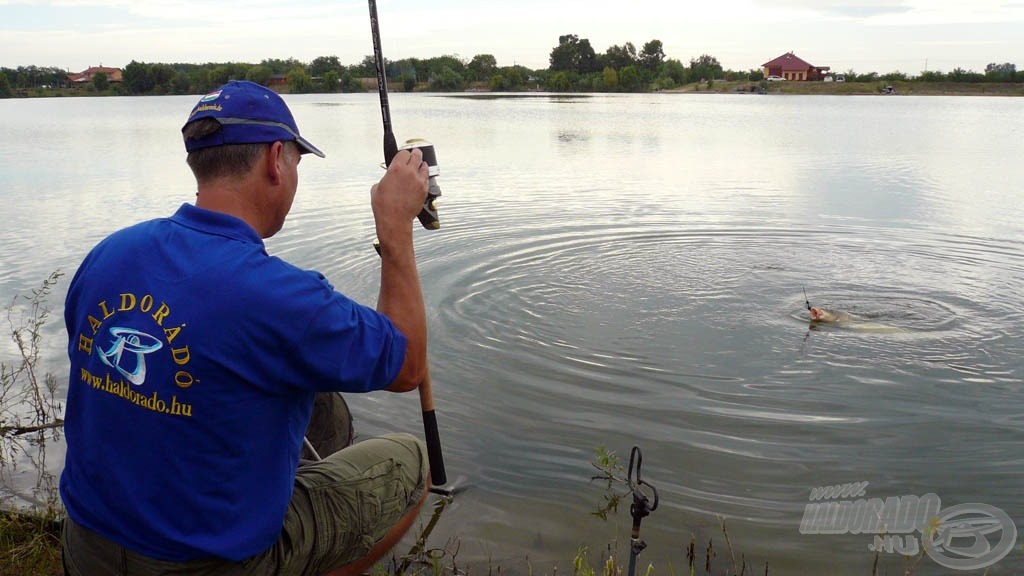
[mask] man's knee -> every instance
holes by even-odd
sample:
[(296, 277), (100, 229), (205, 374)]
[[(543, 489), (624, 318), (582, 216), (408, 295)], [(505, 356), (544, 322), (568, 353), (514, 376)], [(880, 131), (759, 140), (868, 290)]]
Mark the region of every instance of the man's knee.
[(387, 454), (396, 464), (400, 475), (409, 493), (410, 506), (419, 499), (419, 495), (426, 487), (429, 477), (429, 463), (425, 444), (419, 439), (409, 433), (396, 433), (378, 437), (367, 441), (371, 443), (366, 447), (382, 454)]

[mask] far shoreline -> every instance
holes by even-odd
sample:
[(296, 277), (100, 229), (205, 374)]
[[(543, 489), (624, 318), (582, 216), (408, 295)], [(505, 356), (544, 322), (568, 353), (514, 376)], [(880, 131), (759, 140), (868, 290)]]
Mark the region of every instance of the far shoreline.
[(1024, 96), (1024, 83), (987, 83), (900, 81), (888, 82), (881, 80), (867, 82), (819, 82), (797, 81), (765, 82), (735, 81), (713, 81), (709, 87), (706, 83), (691, 84), (672, 90), (664, 91), (674, 93), (706, 93), (729, 94), (744, 93), (794, 95), (826, 95), (859, 96), (872, 95), (895, 96), (901, 95), (934, 96)]
[[(1024, 83), (894, 81), (848, 82), (792, 81), (769, 82), (765, 81), (736, 81), (715, 80), (708, 82), (691, 83), (671, 89), (634, 92), (607, 91), (597, 92), (554, 92), (538, 89), (528, 89), (508, 91), (491, 91), (487, 85), (472, 84), (460, 91), (430, 91), (423, 83), (412, 92), (483, 98), (489, 97), (523, 97), (551, 95), (643, 94), (754, 94), (765, 95), (890, 96), (982, 96), (1015, 97), (1024, 96)], [(41, 98), (68, 98), (117, 96), (134, 97), (111, 90), (100, 92), (87, 90), (62, 88), (40, 89), (21, 90), (5, 100), (15, 100)], [(399, 84), (389, 81), (389, 91), (393, 93), (404, 93)], [(339, 94), (344, 92), (304, 92), (301, 94)], [(287, 87), (274, 86), (282, 94), (289, 94)], [(160, 96), (156, 94), (145, 94), (140, 96)], [(368, 89), (365, 93), (375, 93)], [(189, 94), (173, 94), (179, 96)]]

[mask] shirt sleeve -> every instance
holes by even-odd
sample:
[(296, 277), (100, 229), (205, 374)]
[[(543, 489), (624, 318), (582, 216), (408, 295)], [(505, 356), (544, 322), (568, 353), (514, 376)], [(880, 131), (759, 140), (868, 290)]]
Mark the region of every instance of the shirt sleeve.
[(296, 383), (300, 388), (317, 391), (366, 392), (383, 389), (392, 383), (399, 374), (405, 358), (407, 340), (389, 318), (366, 306), (357, 303), (332, 289), (328, 300), (312, 317), (302, 338), (292, 350), (301, 357), (297, 363), (303, 367), (295, 372), (299, 377)]

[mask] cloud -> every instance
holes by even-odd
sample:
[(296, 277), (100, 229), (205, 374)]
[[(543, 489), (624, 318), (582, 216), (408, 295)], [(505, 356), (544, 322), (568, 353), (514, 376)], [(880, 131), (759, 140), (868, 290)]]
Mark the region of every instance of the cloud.
[(783, 10), (829, 18), (830, 17), (864, 19), (893, 14), (905, 13), (913, 10), (910, 0), (872, 0), (861, 2), (854, 0), (847, 0), (842, 2), (810, 0), (755, 0), (755, 4), (766, 10)]
[(823, 19), (851, 20), (867, 24), (909, 26), (923, 26), (947, 24), (960, 24), (1001, 23), (1009, 21), (1024, 21), (1024, 2), (1006, 2), (1002, 0), (974, 0), (970, 2), (959, 0), (862, 0), (827, 1), (809, 0), (753, 0), (755, 5), (766, 12), (783, 11), (806, 20)]
[(837, 4), (824, 7), (826, 15), (833, 15), (858, 19), (869, 19), (874, 17), (895, 14), (900, 14), (910, 12), (913, 8), (903, 5), (882, 5), (878, 4), (864, 5)]

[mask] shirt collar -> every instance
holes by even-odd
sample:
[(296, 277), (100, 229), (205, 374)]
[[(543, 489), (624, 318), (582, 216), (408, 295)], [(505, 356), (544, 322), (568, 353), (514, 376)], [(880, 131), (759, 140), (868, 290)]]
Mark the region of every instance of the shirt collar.
[(263, 240), (255, 230), (244, 221), (236, 217), (221, 212), (213, 211), (197, 207), (191, 204), (184, 203), (170, 219), (177, 223), (206, 233), (218, 235), (250, 243), (263, 245)]

